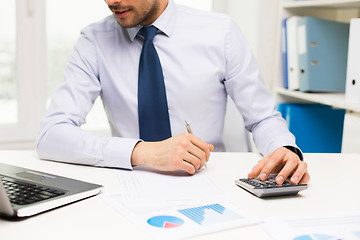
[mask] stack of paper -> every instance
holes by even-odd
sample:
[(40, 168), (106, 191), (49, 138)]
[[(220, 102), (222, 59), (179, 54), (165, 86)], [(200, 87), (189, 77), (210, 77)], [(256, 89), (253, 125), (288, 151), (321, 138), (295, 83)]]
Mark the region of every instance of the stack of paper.
[(177, 239), (221, 230), (236, 227), (252, 224), (257, 221), (246, 217), (233, 206), (230, 201), (206, 176), (204, 172), (200, 171), (190, 177), (186, 172), (165, 173), (143, 168), (136, 168), (136, 171), (123, 171), (119, 172), (120, 191), (103, 196), (107, 202), (123, 214), (139, 227), (157, 239)]

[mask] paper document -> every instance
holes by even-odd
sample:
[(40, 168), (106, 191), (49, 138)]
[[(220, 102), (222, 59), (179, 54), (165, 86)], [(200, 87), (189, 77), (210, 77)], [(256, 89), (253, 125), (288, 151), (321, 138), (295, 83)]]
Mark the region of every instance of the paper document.
[(270, 218), (261, 225), (274, 239), (279, 240), (360, 240), (360, 213), (343, 213), (339, 214), (316, 215), (302, 217), (276, 218)]
[(211, 181), (206, 175), (204, 171), (200, 171), (191, 176), (184, 172), (166, 173), (144, 168), (137, 168), (133, 171), (120, 171), (118, 175), (120, 186), (119, 192), (115, 192), (110, 194), (103, 194), (104, 198), (109, 204), (127, 217), (135, 224), (157, 239), (177, 239), (245, 225), (254, 224), (255, 220), (247, 218), (241, 213), (231, 204), (229, 199)]

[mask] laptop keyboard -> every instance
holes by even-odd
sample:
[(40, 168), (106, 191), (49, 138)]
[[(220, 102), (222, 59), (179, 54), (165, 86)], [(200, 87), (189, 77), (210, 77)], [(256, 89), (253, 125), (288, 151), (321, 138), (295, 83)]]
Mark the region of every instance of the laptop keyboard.
[(65, 192), (55, 189), (39, 185), (29, 184), (31, 183), (22, 182), (16, 179), (0, 175), (2, 182), (10, 200), (11, 204), (24, 205), (29, 204), (41, 201), (55, 197), (65, 194)]

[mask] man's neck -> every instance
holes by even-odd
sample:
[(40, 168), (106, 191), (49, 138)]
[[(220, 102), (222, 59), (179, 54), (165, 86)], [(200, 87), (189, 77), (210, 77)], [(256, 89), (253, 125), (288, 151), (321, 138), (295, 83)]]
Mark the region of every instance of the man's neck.
[(153, 10), (154, 12), (151, 13), (151, 18), (146, 20), (145, 21), (141, 23), (141, 25), (146, 26), (148, 26), (155, 22), (161, 15), (165, 10), (167, 7), (169, 3), (169, 0), (157, 0), (157, 2)]

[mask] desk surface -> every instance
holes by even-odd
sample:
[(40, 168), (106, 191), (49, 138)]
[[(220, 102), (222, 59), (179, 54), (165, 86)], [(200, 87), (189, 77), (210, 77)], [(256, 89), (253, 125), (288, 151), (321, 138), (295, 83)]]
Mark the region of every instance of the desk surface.
[[(297, 196), (266, 199), (260, 199), (237, 187), (234, 183), (235, 178), (244, 177), (261, 157), (254, 153), (212, 153), (206, 173), (225, 193), (229, 195), (242, 212), (253, 217), (288, 216), (310, 214), (320, 214), (324, 213), (360, 211), (360, 191), (359, 184), (360, 154), (305, 154), (305, 159), (308, 164), (311, 177), (308, 190), (302, 192)], [(1, 239), (32, 239), (47, 236), (51, 239), (116, 239), (120, 236), (124, 239), (147, 239), (147, 236), (121, 214), (112, 208), (99, 196), (99, 195), (94, 197), (81, 201), (20, 221), (7, 221), (0, 219), (0, 232)], [(122, 170), (82, 166), (39, 160), (34, 151), (0, 151), (0, 162), (7, 163), (100, 184), (105, 186), (103, 193), (115, 190), (118, 186), (116, 172)], [(259, 226), (254, 225), (191, 238), (192, 239), (240, 239), (272, 239)]]

